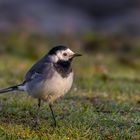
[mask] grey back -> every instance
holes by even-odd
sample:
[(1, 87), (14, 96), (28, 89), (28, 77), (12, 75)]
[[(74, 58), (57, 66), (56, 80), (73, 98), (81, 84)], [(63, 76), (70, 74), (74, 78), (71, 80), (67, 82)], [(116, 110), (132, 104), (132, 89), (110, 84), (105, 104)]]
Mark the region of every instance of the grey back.
[(32, 66), (30, 70), (29, 70), (25, 76), (25, 81), (27, 81), (25, 82), (30, 81), (38, 76), (42, 76), (41, 77), (43, 76), (45, 78), (51, 78), (54, 72), (53, 64), (50, 58), (46, 55), (47, 56), (45, 56)]

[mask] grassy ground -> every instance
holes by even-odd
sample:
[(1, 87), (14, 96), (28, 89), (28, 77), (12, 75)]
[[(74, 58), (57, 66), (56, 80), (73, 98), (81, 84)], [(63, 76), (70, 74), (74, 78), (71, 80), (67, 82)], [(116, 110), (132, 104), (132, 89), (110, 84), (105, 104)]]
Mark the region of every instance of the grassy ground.
[[(74, 69), (76, 73), (75, 76), (76, 76), (74, 84), (71, 92), (61, 99), (55, 102), (53, 106), (55, 112), (58, 125), (55, 129), (52, 127), (52, 123), (51, 114), (47, 104), (45, 103), (43, 104), (40, 115), (41, 119), (40, 125), (36, 128), (32, 128), (34, 118), (36, 113), (37, 101), (28, 96), (24, 93), (11, 93), (0, 95), (0, 140), (16, 140), (23, 139), (30, 140), (28, 139), (39, 140), (71, 140), (75, 139), (84, 140), (140, 140), (140, 73), (139, 66), (137, 67), (124, 66), (117, 61), (116, 57), (109, 55), (97, 54), (99, 55), (89, 57), (85, 55), (79, 59), (74, 62)], [(24, 74), (28, 69), (33, 62), (32, 60), (27, 59), (12, 55), (7, 56), (2, 54), (0, 57), (0, 88), (5, 87), (8, 85), (12, 85), (21, 82)], [(137, 61), (138, 66), (140, 61)]]

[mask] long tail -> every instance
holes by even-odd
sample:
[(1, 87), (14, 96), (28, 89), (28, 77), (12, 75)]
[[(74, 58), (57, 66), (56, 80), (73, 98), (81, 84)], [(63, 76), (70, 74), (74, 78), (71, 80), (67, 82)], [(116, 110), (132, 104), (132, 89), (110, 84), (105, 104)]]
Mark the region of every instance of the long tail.
[(13, 86), (3, 89), (0, 90), (0, 94), (4, 93), (11, 92), (19, 90), (20, 91), (25, 91), (25, 84), (23, 83), (18, 85)]

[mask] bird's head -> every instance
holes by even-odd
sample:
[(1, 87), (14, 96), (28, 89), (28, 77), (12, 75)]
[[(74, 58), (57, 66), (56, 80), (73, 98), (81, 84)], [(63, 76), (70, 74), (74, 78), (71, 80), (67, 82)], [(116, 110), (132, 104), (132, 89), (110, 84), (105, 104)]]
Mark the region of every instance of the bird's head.
[(59, 61), (72, 61), (73, 59), (74, 58), (80, 56), (81, 56), (81, 54), (75, 53), (71, 50), (65, 46), (60, 45), (58, 46), (57, 46), (51, 49), (48, 53), (48, 55), (52, 56), (53, 60), (55, 63)]

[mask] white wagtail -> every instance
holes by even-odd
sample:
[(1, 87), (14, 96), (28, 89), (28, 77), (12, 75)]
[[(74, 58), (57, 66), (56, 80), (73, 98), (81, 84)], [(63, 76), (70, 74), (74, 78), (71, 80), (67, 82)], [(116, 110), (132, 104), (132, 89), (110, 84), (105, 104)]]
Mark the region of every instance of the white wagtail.
[(23, 83), (15, 86), (13, 86), (0, 90), (0, 93), (4, 93), (14, 91), (25, 91), (31, 96), (38, 99), (38, 110), (37, 114), (36, 123), (34, 124), (37, 124), (39, 120), (39, 112), (41, 104), (41, 100), (48, 102), (52, 115), (54, 121), (54, 125), (56, 126), (56, 122), (54, 114), (52, 108), (52, 103), (57, 99), (67, 93), (70, 89), (72, 85), (73, 81), (73, 73), (71, 65), (72, 59), (78, 56), (81, 56), (81, 54), (79, 54), (75, 53), (68, 48), (62, 45), (60, 45), (53, 48), (49, 51), (47, 55), (46, 55), (42, 58), (36, 63), (35, 63), (27, 73), (25, 76), (25, 79)]

